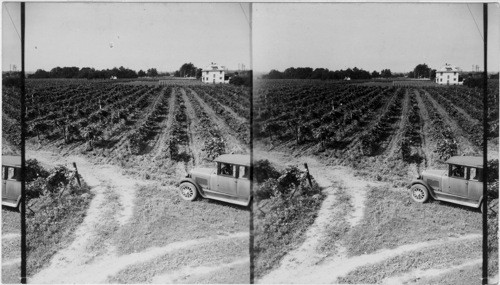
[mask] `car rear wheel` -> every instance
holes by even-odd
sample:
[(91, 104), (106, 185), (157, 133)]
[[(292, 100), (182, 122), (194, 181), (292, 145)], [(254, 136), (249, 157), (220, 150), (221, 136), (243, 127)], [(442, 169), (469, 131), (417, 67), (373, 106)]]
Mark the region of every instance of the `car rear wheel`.
[(180, 184), (179, 189), (179, 193), (182, 198), (183, 199), (187, 201), (191, 201), (195, 200), (198, 194), (196, 187), (191, 183), (187, 182), (184, 182)]
[(412, 186), (410, 190), (410, 195), (412, 199), (416, 202), (421, 203), (423, 203), (427, 201), (429, 197), (429, 193), (427, 188), (424, 186), (420, 184), (416, 184)]

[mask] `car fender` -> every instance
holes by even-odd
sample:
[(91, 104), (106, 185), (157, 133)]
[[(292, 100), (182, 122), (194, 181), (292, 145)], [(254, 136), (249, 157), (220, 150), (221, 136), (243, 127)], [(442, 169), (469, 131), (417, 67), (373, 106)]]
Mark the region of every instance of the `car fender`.
[(481, 207), (481, 203), (483, 202), (483, 196), (484, 198), (483, 194), (479, 199), (477, 206), (477, 208)]
[(412, 179), (411, 186), (412, 186), (416, 184), (420, 184), (427, 188), (428, 191), (432, 198), (435, 199), (435, 194), (433, 190), (428, 184), (428, 183), (423, 180), (419, 179), (414, 179), (413, 181)]
[(181, 179), (180, 183), (187, 182), (188, 182), (194, 185), (197, 191), (202, 197), (206, 198), (206, 197), (201, 187), (201, 186), (197, 185), (199, 184), (195, 182), (195, 180), (189, 177), (188, 177)]

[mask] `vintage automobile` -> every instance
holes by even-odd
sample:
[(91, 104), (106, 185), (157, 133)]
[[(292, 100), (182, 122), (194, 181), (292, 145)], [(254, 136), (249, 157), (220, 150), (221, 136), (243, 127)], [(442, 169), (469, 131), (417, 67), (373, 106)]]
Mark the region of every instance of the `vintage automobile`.
[(21, 156), (12, 156), (6, 155), (2, 157), (2, 205), (18, 208), (20, 204), (21, 198)]
[(411, 182), (410, 195), (414, 201), (422, 203), (427, 201), (430, 195), (434, 199), (476, 208), (480, 207), (483, 200), (483, 158), (474, 156), (455, 156), (447, 159), (448, 170), (426, 170), (414, 180)]
[(216, 169), (210, 168), (193, 168), (190, 172), (181, 182), (179, 188), (179, 194), (184, 200), (191, 201), (195, 200), (198, 194), (203, 197), (244, 206), (248, 206), (251, 200), (250, 185), (250, 156), (238, 154), (225, 154), (215, 158), (216, 165)]

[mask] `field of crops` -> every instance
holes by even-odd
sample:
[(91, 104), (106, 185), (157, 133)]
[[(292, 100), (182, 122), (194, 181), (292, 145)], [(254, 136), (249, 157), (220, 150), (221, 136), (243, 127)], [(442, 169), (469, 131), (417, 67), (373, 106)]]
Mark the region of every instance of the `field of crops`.
[[(64, 153), (71, 153), (88, 155), (104, 162), (116, 163), (127, 168), (138, 167), (149, 170), (148, 176), (154, 176), (156, 172), (168, 171), (150, 171), (155, 166), (160, 170), (165, 161), (183, 164), (186, 170), (189, 166), (204, 164), (221, 153), (244, 153), (248, 151), (249, 135), (249, 90), (229, 85), (213, 86), (194, 84), (184, 84), (178, 81), (173, 81), (169, 84), (143, 84), (123, 82), (117, 83), (106, 81), (99, 82), (34, 80), (27, 82), (27, 145), (58, 149)], [(142, 165), (142, 161), (157, 162)]]
[[(323, 156), (351, 166), (367, 166), (363, 161), (396, 162), (402, 165), (413, 164), (419, 166), (435, 165), (453, 155), (480, 154), (482, 143), (482, 91), (461, 86), (448, 88), (427, 86), (370, 86), (344, 83), (283, 80), (264, 80), (257, 83), (255, 95), (255, 140), (264, 142), (276, 147)], [(494, 138), (498, 137), (498, 81), (490, 82), (489, 103), (489, 125), (488, 136), (493, 139), (491, 145), (498, 144)]]
[[(262, 159), (268, 159), (278, 166), (296, 165), (300, 167), (307, 162), (311, 173), (321, 186), (326, 197), (319, 209), (307, 207), (298, 214), (288, 209), (281, 214), (270, 215), (269, 207), (293, 205), (289, 196), (276, 194), (270, 199), (256, 201), (253, 209), (260, 209), (254, 216), (254, 239), (268, 247), (256, 246), (255, 258), (257, 283), (275, 283), (310, 282), (301, 276), (313, 276), (314, 283), (379, 283), (394, 278), (425, 275), (427, 263), (445, 270), (451, 270), (444, 257), (464, 263), (465, 271), (454, 270), (454, 277), (448, 277), (450, 284), (460, 282), (466, 276), (480, 278), (480, 259), (469, 260), (479, 257), (481, 250), (479, 244), (481, 215), (474, 209), (436, 202), (421, 204), (411, 203), (407, 190), (412, 180), (426, 168), (445, 169), (444, 161), (455, 155), (481, 155), (483, 131), (482, 122), (482, 90), (459, 86), (434, 86), (430, 84), (374, 84), (302, 80), (259, 80), (254, 83), (254, 155)], [(488, 159), (498, 159), (498, 81), (490, 81), (489, 86), (488, 109)], [(490, 230), (489, 238), (490, 272), (497, 272), (497, 203), (495, 198), (489, 205), (488, 226)], [(456, 231), (476, 241), (466, 257), (461, 256), (465, 247), (460, 242), (442, 241)], [(290, 230), (286, 225), (312, 221), (304, 217), (313, 212), (317, 216), (305, 232)], [(436, 255), (429, 241), (446, 243), (447, 251)], [(400, 252), (403, 248), (425, 240), (421, 250)], [(427, 251), (429, 255), (421, 265), (416, 257)], [(385, 254), (394, 249), (398, 256), (392, 260)], [(284, 242), (281, 236), (294, 235), (291, 241)], [(441, 282), (429, 276), (431, 284)], [(279, 230), (269, 229), (269, 224), (276, 225)], [(258, 190), (272, 184), (266, 181)]]

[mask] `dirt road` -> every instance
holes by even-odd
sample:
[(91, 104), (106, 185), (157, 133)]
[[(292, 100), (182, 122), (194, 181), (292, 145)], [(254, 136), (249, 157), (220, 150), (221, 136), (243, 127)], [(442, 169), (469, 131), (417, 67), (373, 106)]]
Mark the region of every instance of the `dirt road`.
[[(384, 267), (384, 262), (416, 253), (434, 249), (444, 245), (459, 248), (465, 244), (479, 243), (482, 235), (474, 233), (441, 239), (418, 242), (402, 245), (391, 249), (384, 248), (372, 253), (350, 256), (346, 251), (343, 240), (338, 240), (336, 246), (337, 250), (335, 255), (327, 256), (320, 250), (321, 244), (325, 239), (324, 235), (328, 234), (327, 229), (332, 217), (338, 216), (337, 209), (332, 206), (337, 198), (334, 189), (342, 186), (351, 199), (352, 211), (347, 211), (346, 219), (352, 229), (363, 219), (366, 202), (366, 190), (371, 186), (382, 186), (386, 184), (375, 182), (368, 182), (359, 177), (353, 175), (354, 171), (348, 168), (340, 166), (331, 166), (318, 162), (314, 157), (295, 157), (279, 152), (260, 150), (255, 152), (256, 159), (264, 158), (280, 165), (308, 163), (310, 171), (327, 195), (312, 226), (308, 229), (304, 243), (296, 249), (288, 253), (281, 261), (278, 267), (260, 279), (255, 283), (338, 283), (340, 278), (360, 269), (371, 266), (379, 266), (388, 272), (382, 272), (387, 280), (381, 278), (386, 284), (393, 284), (396, 280), (400, 283), (414, 279), (415, 274), (421, 274), (421, 277), (428, 277), (439, 276), (438, 272), (430, 270), (422, 270), (416, 265), (413, 271), (402, 274), (393, 270), (390, 266)], [(481, 253), (479, 248), (470, 259), (458, 260), (452, 266), (439, 266), (442, 273), (459, 271), (465, 267), (476, 266)], [(392, 188), (387, 185), (388, 192)]]
[[(139, 189), (150, 186), (155, 182), (133, 179), (122, 174), (122, 169), (112, 165), (95, 165), (83, 158), (76, 156), (61, 156), (49, 152), (37, 151), (27, 151), (27, 158), (34, 158), (49, 166), (76, 162), (80, 173), (95, 195), (90, 205), (84, 220), (75, 233), (75, 238), (71, 244), (52, 257), (51, 263), (29, 279), (29, 283), (104, 283), (115, 282), (126, 283), (161, 282), (165, 280), (178, 281), (194, 281), (202, 283), (217, 283), (222, 282), (241, 283), (248, 282), (249, 259), (248, 254), (248, 231), (232, 232), (207, 232), (181, 237), (182, 241), (172, 242), (160, 246), (146, 245), (144, 249), (129, 253), (121, 251), (122, 244), (117, 243), (122, 228), (130, 229), (135, 223), (138, 215), (137, 202), (142, 197), (137, 197)], [(223, 254), (218, 257), (206, 251), (220, 248), (232, 248), (232, 252), (220, 250)], [(147, 270), (142, 270), (138, 273), (131, 274), (142, 266), (147, 266)], [(228, 276), (221, 273), (229, 270), (234, 276)], [(196, 254), (186, 252), (196, 250)], [(158, 239), (157, 235), (150, 239)], [(170, 231), (177, 231), (175, 227)], [(193, 270), (186, 270), (189, 266)], [(226, 210), (221, 206), (221, 211)], [(154, 220), (153, 215), (149, 220)], [(246, 264), (246, 270), (242, 264)], [(181, 261), (180, 256), (184, 257)]]

